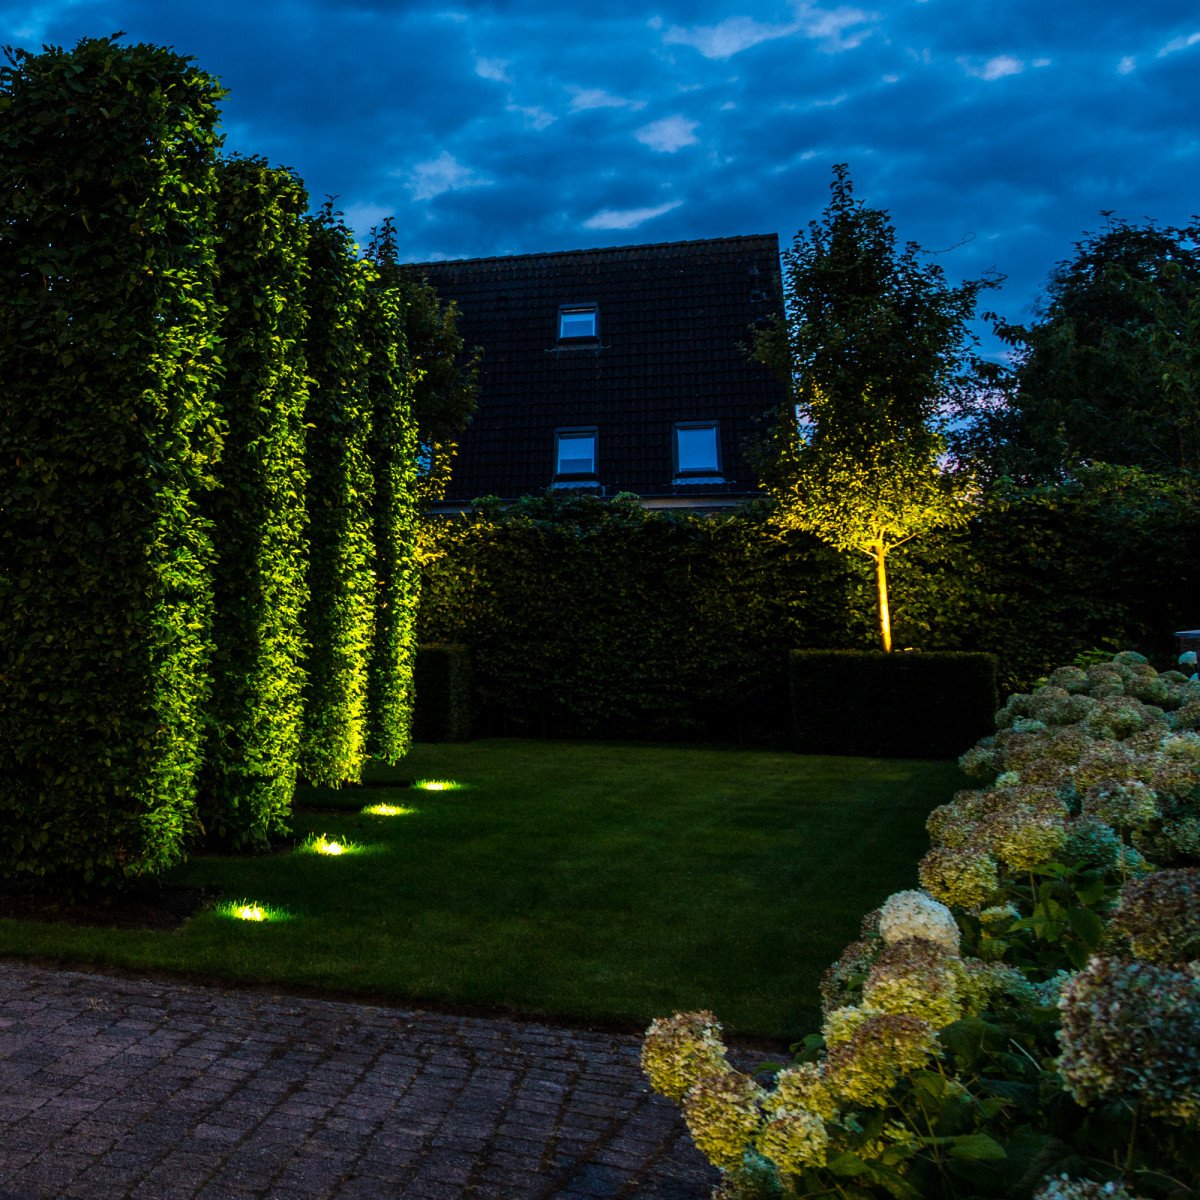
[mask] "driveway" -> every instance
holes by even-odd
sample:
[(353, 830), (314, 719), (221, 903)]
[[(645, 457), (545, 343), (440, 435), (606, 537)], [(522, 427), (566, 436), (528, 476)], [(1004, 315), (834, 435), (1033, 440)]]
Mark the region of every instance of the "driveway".
[(639, 1038), (537, 1024), (289, 997), (0, 962), (0, 1200), (44, 1200), (51, 1197), (157, 1200), (287, 1200), (407, 1198), (414, 1200), (707, 1200), (717, 1175), (689, 1143), (677, 1108), (650, 1092), (638, 1068)]

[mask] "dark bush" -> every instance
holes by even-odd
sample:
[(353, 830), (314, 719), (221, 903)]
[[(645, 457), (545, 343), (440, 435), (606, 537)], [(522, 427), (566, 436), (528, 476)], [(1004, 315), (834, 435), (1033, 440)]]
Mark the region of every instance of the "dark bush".
[(463, 645), (433, 644), (418, 647), (414, 665), (414, 685), (415, 701), (414, 740), (426, 742), (464, 741), (470, 739), (472, 702), (469, 657), (467, 649)]
[(992, 730), (998, 702), (995, 655), (979, 653), (794, 650), (789, 656), (794, 748), (801, 753), (882, 757), (935, 758), (957, 757)]
[(210, 540), (195, 499), (209, 485), (221, 440), (214, 402), (214, 234), (212, 192), (220, 87), (185, 58), (155, 47), (88, 38), (71, 51), (13, 52), (0, 73), (0, 663), (0, 876), (103, 885), (161, 871), (181, 858), (183, 841), (196, 827), (194, 786), (211, 643)]

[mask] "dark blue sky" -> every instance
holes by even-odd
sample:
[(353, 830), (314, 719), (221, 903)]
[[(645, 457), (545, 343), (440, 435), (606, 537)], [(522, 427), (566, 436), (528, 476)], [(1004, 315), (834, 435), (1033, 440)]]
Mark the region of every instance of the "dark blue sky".
[(1183, 222), (1200, 210), (1200, 15), (1194, 0), (1104, 4), (1067, 0), (888, 0), (847, 4), (740, 0), (614, 0), (596, 8), (554, 0), (407, 5), (377, 0), (0, 0), (0, 41), (31, 49), (126, 30), (131, 39), (171, 45), (223, 81), (226, 146), (297, 170), (315, 201), (333, 194), (362, 238), (386, 214), (397, 218), (402, 250), (410, 260), (502, 254), (776, 231), (785, 243), (825, 206), (833, 163), (848, 162), (859, 197), (890, 212), (901, 239), (920, 241), (955, 280), (996, 268), (1009, 282), (987, 301), (1012, 321), (1026, 319), (1051, 267), (1109, 210), (1132, 221)]

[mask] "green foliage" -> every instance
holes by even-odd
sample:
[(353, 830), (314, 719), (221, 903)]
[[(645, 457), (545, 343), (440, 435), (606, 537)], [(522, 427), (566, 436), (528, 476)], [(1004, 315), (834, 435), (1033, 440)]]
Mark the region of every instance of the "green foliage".
[(193, 789), (210, 652), (209, 530), (197, 511), (196, 495), (210, 484), (222, 437), (212, 398), (214, 322), (212, 185), (219, 86), (184, 58), (150, 45), (118, 46), (114, 39), (86, 39), (70, 51), (12, 52), (0, 73), (0, 325), (0, 512), (0, 876), (108, 885), (160, 871), (180, 858), (183, 839), (196, 827)]
[(934, 652), (887, 655), (881, 652), (796, 650), (789, 659), (795, 749), (802, 753), (863, 755), (873, 757), (945, 758), (953, 756), (991, 729), (997, 701), (995, 656), (980, 653)]
[(421, 642), (460, 642), (470, 649), (477, 701), (476, 728), (492, 733), (603, 737), (713, 737), (723, 740), (780, 740), (786, 736), (786, 651), (793, 644), (836, 645), (843, 636), (845, 577), (834, 556), (811, 539), (795, 534), (788, 545), (764, 537), (762, 522), (750, 513), (710, 519), (645, 511), (634, 496), (606, 501), (556, 493), (521, 500), (507, 508), (479, 501), (468, 518), (429, 521), (424, 528)]
[(416, 740), (421, 742), (464, 741), (470, 738), (472, 707), (469, 655), (464, 645), (432, 644), (418, 646), (414, 666), (414, 685), (415, 701), (414, 734)]
[[(707, 517), (643, 511), (635, 500), (553, 496), (524, 499), (509, 507), (479, 502), (466, 518), (425, 522), (420, 641), (463, 643), (471, 651), (478, 731), (560, 736), (689, 737), (783, 742), (787, 735), (787, 653), (793, 649), (866, 649), (873, 644), (873, 598), (869, 584), (816, 538), (795, 530), (778, 539), (761, 508)], [(1064, 485), (998, 492), (978, 506), (965, 530), (936, 532), (898, 551), (894, 588), (900, 610), (895, 627), (898, 647), (994, 653), (1003, 690), (1028, 686), (1063, 657), (1102, 644), (1130, 644), (1162, 661), (1173, 647), (1172, 631), (1195, 624), (1194, 597), (1200, 589), (1200, 494), (1183, 480), (1167, 481), (1135, 471), (1095, 469)]]
[(1085, 234), (1072, 259), (1059, 264), (1051, 275), (1039, 320), (1028, 327), (1001, 323), (996, 331), (1015, 349), (1015, 367), (999, 378), (999, 401), (974, 412), (975, 424), (963, 439), (963, 452), (989, 474), (1035, 480), (1054, 479), (1086, 462), (1104, 462), (1160, 472), (1200, 469), (1200, 223), (1179, 228), (1135, 225), (1114, 218), (1102, 232)]
[(420, 469), (416, 481), (418, 498), (424, 503), (440, 500), (446, 492), (459, 438), (477, 408), (481, 348), (464, 353), (464, 340), (457, 329), (458, 309), (454, 300), (443, 305), (434, 288), (399, 263), (394, 218), (387, 218), (371, 237), (370, 256), (385, 283), (399, 290), (404, 304), (404, 336), (410, 363), (412, 418), (416, 425)]
[(808, 531), (842, 551), (862, 551), (874, 563), (880, 630), (884, 651), (892, 648), (886, 564), (892, 549), (935, 528), (963, 526), (969, 518), (961, 483), (939, 471), (941, 409), (963, 372), (976, 298), (986, 281), (969, 282), (951, 289), (938, 265), (920, 265), (915, 243), (898, 252), (888, 214), (855, 200), (846, 166), (836, 166), (831, 201), (821, 220), (796, 235), (792, 250), (784, 252), (786, 321), (759, 334), (757, 355), (792, 383), (792, 401), (777, 422), (773, 460), (766, 464), (765, 480), (777, 505), (780, 526)]
[(1200, 992), (1195, 955), (1200, 943), (1200, 680), (1172, 670), (1161, 675), (1136, 652), (1121, 652), (1102, 665), (1057, 668), (1033, 694), (1011, 696), (997, 717), (999, 729), (962, 757), (961, 767), (986, 784), (932, 810), (927, 827), (934, 845), (918, 866), (922, 890), (896, 893), (864, 920), (860, 934), (822, 978), (822, 1032), (804, 1039), (794, 1064), (778, 1072), (769, 1087), (736, 1082), (713, 1013), (695, 1012), (652, 1023), (642, 1062), (656, 1090), (679, 1101), (694, 1141), (727, 1175), (720, 1194), (730, 1200), (827, 1195), (924, 1200), (955, 1197), (1066, 1200), (1104, 1195), (1182, 1200), (1200, 1187), (1200, 1085), (1194, 1068), (1200, 1049)]
[(228, 430), (215, 490), (206, 498), (205, 511), (213, 523), (216, 656), (212, 696), (207, 715), (207, 745), (200, 797), (202, 819), (209, 835), (234, 847), (262, 847), (287, 827), (299, 751), (303, 678), (302, 614), (305, 601), (305, 408), (307, 396), (304, 349), (308, 230), (306, 192), (296, 176), (255, 159), (235, 159), (222, 164), (217, 197), (220, 240), (218, 301), (222, 305), (220, 409)]
[(371, 507), (375, 483), (368, 454), (371, 414), (367, 385), (367, 348), (360, 339), (370, 268), (357, 259), (351, 233), (327, 206), (310, 228), (309, 275), (306, 299), (309, 315), (305, 348), (310, 384), (306, 462), (308, 478), (309, 595), (304, 624), (309, 647), (300, 770), (309, 781), (332, 786), (358, 779), (367, 754), (367, 676), (373, 633), (375, 596)]
[(372, 269), (362, 321), (362, 342), (368, 353), (367, 397), (371, 410), (369, 454), (373, 472), (372, 532), (376, 594), (374, 639), (368, 673), (368, 752), (393, 763), (411, 747), (413, 704), (412, 674), (420, 580), (416, 557), (417, 527), (417, 430), (411, 414), (412, 378), (404, 340), (405, 300), (399, 289), (388, 284)]

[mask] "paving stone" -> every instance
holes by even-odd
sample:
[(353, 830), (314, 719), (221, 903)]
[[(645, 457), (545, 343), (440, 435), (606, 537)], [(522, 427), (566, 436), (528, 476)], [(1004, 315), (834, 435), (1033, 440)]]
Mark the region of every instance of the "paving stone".
[(708, 1200), (716, 1175), (686, 1138), (678, 1109), (650, 1094), (638, 1067), (639, 1038), (522, 1022), (297, 998), (0, 962), (0, 1200), (107, 1200), (119, 1196), (154, 1200), (518, 1200)]

